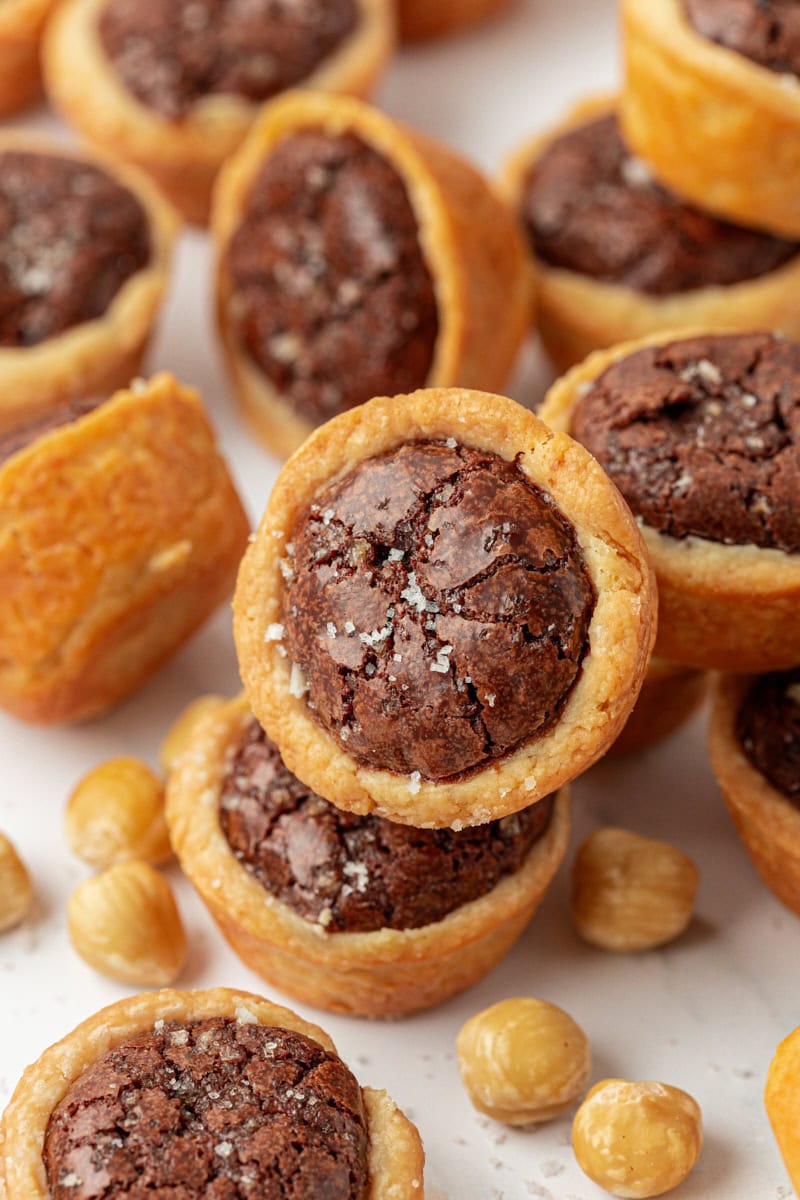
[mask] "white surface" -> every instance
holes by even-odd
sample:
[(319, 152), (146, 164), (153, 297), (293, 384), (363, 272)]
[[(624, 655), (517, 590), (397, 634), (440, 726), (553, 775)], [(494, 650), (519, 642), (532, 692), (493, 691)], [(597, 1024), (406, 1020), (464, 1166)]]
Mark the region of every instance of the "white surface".
[[(600, 766), (575, 788), (576, 818), (573, 843), (598, 824), (615, 823), (672, 840), (694, 856), (703, 877), (696, 921), (684, 939), (665, 950), (629, 958), (609, 956), (582, 945), (572, 931), (567, 908), (568, 872), (563, 872), (525, 936), (500, 968), (471, 992), (432, 1013), (389, 1026), (305, 1013), (325, 1025), (362, 1082), (387, 1088), (418, 1124), (427, 1147), (427, 1200), (597, 1200), (604, 1195), (573, 1164), (567, 1117), (532, 1132), (512, 1132), (475, 1116), (459, 1083), (452, 1047), (464, 1019), (491, 1002), (517, 994), (538, 995), (564, 1006), (586, 1030), (594, 1049), (593, 1081), (608, 1076), (657, 1079), (684, 1087), (701, 1102), (706, 1122), (706, 1149), (692, 1178), (674, 1195), (686, 1200), (775, 1200), (792, 1195), (762, 1107), (763, 1074), (778, 1041), (800, 1021), (797, 948), (800, 925), (760, 886), (731, 827), (707, 766), (700, 722), (660, 749), (620, 764)], [(70, 786), (83, 771), (107, 755), (133, 752), (153, 761), (163, 733), (182, 706), (203, 691), (232, 692), (238, 687), (228, 613), (223, 611), (162, 674), (109, 717), (76, 729), (37, 731), (0, 716), (0, 827), (14, 838), (37, 884), (37, 912), (24, 927), (0, 940), (0, 1103), (4, 1103), (25, 1064), (89, 1013), (129, 991), (96, 975), (73, 954), (65, 932), (65, 901), (86, 871), (66, 850), (60, 815)], [(401, 55), (386, 81), (380, 100), (393, 113), (433, 132), (493, 168), (512, 147), (581, 93), (613, 84), (616, 69), (614, 17), (611, 0), (524, 0), (515, 15), (472, 36)], [(254, 519), (261, 513), (277, 467), (246, 435), (230, 403), (209, 318), (207, 252), (203, 237), (192, 233), (182, 244), (173, 293), (151, 365), (170, 368), (203, 389)], [(192, 890), (172, 869), (193, 949), (181, 986), (228, 985), (270, 991), (229, 952)], [(537, 400), (545, 375), (533, 359), (514, 389), (519, 398)], [(27, 123), (50, 124), (42, 114)]]

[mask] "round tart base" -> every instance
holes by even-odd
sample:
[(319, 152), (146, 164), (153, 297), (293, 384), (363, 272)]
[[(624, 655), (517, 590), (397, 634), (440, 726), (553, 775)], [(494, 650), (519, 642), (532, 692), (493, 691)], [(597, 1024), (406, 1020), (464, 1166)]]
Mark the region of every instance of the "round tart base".
[(626, 139), (666, 183), (701, 207), (732, 220), (794, 238), (800, 237), (800, 83), (796, 77), (778, 74), (697, 34), (687, 19), (680, 0), (622, 0), (621, 11), (626, 78), (621, 113)]
[[(650, 295), (622, 284), (605, 282), (534, 258), (538, 284), (537, 327), (547, 354), (561, 373), (585, 359), (590, 353), (665, 330), (779, 330), (791, 336), (800, 336), (800, 253), (784, 265), (757, 278), (725, 286), (710, 286), (665, 296)], [(579, 126), (613, 111), (620, 103), (616, 96), (589, 97), (574, 106), (560, 123), (526, 143), (506, 164), (499, 183), (513, 210), (518, 212), (527, 177), (535, 162), (556, 138)]]
[(8, 115), (28, 105), (40, 95), (42, 86), (39, 56), (39, 45), (45, 22), (56, 0), (6, 0), (0, 7), (0, 116)]
[(703, 704), (707, 693), (707, 673), (653, 658), (649, 664), (644, 683), (635, 707), (623, 731), (609, 752), (609, 756), (643, 750), (669, 737), (685, 724)]
[(242, 149), (226, 166), (216, 191), (212, 225), (218, 260), (217, 299), (219, 325), (235, 392), (257, 436), (273, 451), (284, 458), (295, 451), (315, 429), (279, 394), (241, 345), (230, 317), (231, 288), (224, 263), (226, 247), (238, 227), (253, 180), (264, 160), (281, 140), (300, 130), (317, 129), (335, 136), (351, 132), (386, 160), (401, 177), (417, 220), (421, 250), (434, 282), (440, 328), (427, 386), (446, 387), (456, 385), (489, 390), (504, 386), (531, 320), (533, 282), (520, 233), (512, 216), (475, 169), (449, 151), (365, 104), (343, 98), (310, 93), (296, 93), (266, 108)]
[[(658, 582), (659, 624), (654, 653), (667, 661), (700, 669), (765, 672), (786, 669), (800, 661), (800, 556), (752, 545), (728, 545), (693, 536), (677, 540), (642, 524), (641, 530)], [(643, 348), (700, 335), (697, 330), (660, 333), (595, 353), (552, 386), (540, 411), (540, 418), (554, 429), (569, 433), (572, 413), (581, 393), (613, 363)]]
[[(242, 677), (252, 710), (280, 751), (288, 768), (313, 790), (341, 808), (358, 813), (373, 812), (399, 823), (437, 827), (480, 824), (513, 813), (558, 790), (603, 755), (619, 734), (632, 709), (643, 680), (655, 630), (656, 598), (652, 575), (633, 519), (615, 487), (591, 456), (570, 438), (552, 431), (527, 410), (506, 398), (457, 389), (432, 389), (401, 397), (378, 399), (338, 417), (318, 430), (284, 467), (240, 570), (234, 604), (236, 641)], [(573, 528), (597, 597), (582, 671), (556, 724), (543, 736), (457, 780), (434, 782), (359, 765), (316, 721), (304, 700), (291, 693), (291, 664), (278, 643), (265, 641), (269, 626), (281, 622), (285, 584), (279, 563), (301, 517), (326, 485), (361, 462), (412, 441), (451, 439), (515, 462), (532, 483), (548, 494)]]
[(709, 739), (709, 750), (713, 770), (731, 816), (752, 862), (767, 887), (790, 910), (800, 916), (800, 810), (772, 785), (749, 760), (736, 735), (736, 719), (753, 679), (746, 676), (721, 676), (714, 683)]
[(330, 1011), (370, 1017), (398, 1017), (441, 1003), (477, 982), (499, 962), (525, 928), (544, 895), (566, 851), (569, 834), (569, 798), (566, 790), (558, 797), (549, 828), (534, 845), (522, 867), (481, 898), (461, 906), (440, 921), (414, 930), (385, 929), (368, 933), (327, 932), (273, 896), (237, 861), (219, 824), (219, 798), (232, 750), (252, 718), (246, 699), (234, 700), (199, 724), (168, 785), (167, 815), (171, 840), (182, 867), (202, 897), (223, 934), (243, 961), (270, 983), (300, 1001)]
[[(291, 1012), (251, 993), (220, 988), (207, 991), (185, 992), (169, 990), (139, 995), (117, 1002), (92, 1016), (61, 1041), (49, 1048), (23, 1075), (0, 1122), (0, 1195), (5, 1200), (48, 1200), (50, 1193), (42, 1158), (48, 1122), (53, 1111), (82, 1072), (105, 1053), (134, 1035), (152, 1030), (157, 1021), (189, 1021), (218, 1016), (292, 1030), (311, 1039), (335, 1054), (333, 1042), (322, 1030)], [(364, 1087), (362, 1094), (367, 1115), (370, 1183), (367, 1200), (423, 1200), (423, 1182), (424, 1155), (417, 1130), (384, 1092)]]
[(509, 6), (512, 0), (438, 0), (434, 3), (429, 0), (397, 0), (400, 37), (405, 41), (416, 41), (455, 33), (461, 29), (494, 16)]
[[(115, 156), (135, 164), (148, 173), (187, 220), (204, 225), (208, 220), (214, 181), (223, 162), (240, 146), (261, 106), (237, 96), (212, 95), (195, 104), (189, 114), (176, 123), (138, 101), (123, 85), (105, 54), (96, 27), (104, 0), (68, 0), (60, 5), (48, 27), (43, 47), (43, 67), (47, 92), (54, 105), (84, 138)], [(303, 82), (306, 87), (358, 96), (370, 95), (393, 50), (394, 32), (390, 0), (358, 0), (362, 15), (360, 27)]]
[(137, 377), (168, 284), (173, 242), (178, 229), (175, 215), (146, 177), (140, 173), (83, 150), (77, 151), (40, 136), (8, 130), (0, 132), (0, 150), (46, 155), (86, 163), (97, 168), (134, 195), (146, 212), (151, 240), (151, 260), (123, 284), (102, 316), (83, 322), (37, 344), (25, 347), (0, 347), (0, 432), (71, 399), (108, 395)]
[(139, 686), (206, 618), (229, 593), (250, 528), (196, 392), (180, 387), (170, 375), (160, 375), (139, 390), (121, 391), (92, 412), (35, 440), (0, 466), (0, 704), (24, 720), (47, 723), (76, 720), (103, 709)]

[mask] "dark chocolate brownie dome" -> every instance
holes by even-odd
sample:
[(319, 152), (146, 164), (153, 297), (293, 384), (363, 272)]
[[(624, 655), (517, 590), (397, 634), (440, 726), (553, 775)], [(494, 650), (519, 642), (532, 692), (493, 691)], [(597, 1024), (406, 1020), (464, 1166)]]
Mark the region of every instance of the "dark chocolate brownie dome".
[(800, 808), (800, 667), (790, 672), (769, 674), (758, 678), (749, 690), (737, 715), (736, 735), (752, 764), (774, 787)]
[(757, 64), (777, 73), (799, 75), (800, 71), (800, 6), (796, 0), (683, 0), (685, 12), (692, 26), (703, 37), (740, 54)]
[(414, 442), (361, 463), (325, 490), (297, 525), (285, 594), (284, 625), (278, 632), (293, 664), (294, 691), (308, 690), (309, 707), (318, 721), (358, 762), (380, 769), (438, 781), (471, 771), (545, 733), (558, 718), (580, 675), (594, 603), (594, 592), (574, 530), (555, 505), (517, 466), (490, 453), (459, 446), (452, 438), (446, 443)]

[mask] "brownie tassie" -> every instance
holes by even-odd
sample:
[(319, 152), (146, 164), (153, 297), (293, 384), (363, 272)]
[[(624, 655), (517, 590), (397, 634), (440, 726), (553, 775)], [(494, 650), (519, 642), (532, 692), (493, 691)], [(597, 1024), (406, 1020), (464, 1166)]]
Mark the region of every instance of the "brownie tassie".
[(277, 0), (64, 0), (48, 27), (43, 56), (47, 92), (58, 109), (89, 141), (147, 171), (188, 220), (206, 222), (214, 180), (221, 165), (241, 144), (261, 105), (287, 89), (300, 86), (361, 96), (370, 92), (391, 51), (394, 37), (393, 0), (308, 0), (288, 5)]
[(656, 595), (635, 522), (607, 476), (576, 442), (547, 428), (526, 409), (502, 397), (455, 389), (434, 389), (371, 402), (336, 418), (316, 432), (283, 469), (240, 572), (235, 600), (235, 631), (242, 678), (253, 712), (279, 747), (289, 769), (315, 791), (341, 808), (418, 826), (475, 825), (518, 811), (555, 791), (590, 765), (614, 741), (636, 700), (654, 635)]
[(778, 329), (790, 334), (800, 334), (800, 244), (721, 221), (688, 204), (658, 183), (646, 163), (630, 152), (621, 134), (614, 98), (597, 98), (582, 101), (554, 128), (523, 146), (506, 166), (501, 185), (526, 230), (539, 281), (537, 325), (547, 352), (562, 371), (593, 351), (665, 329)]
[(711, 759), (717, 781), (748, 854), (764, 882), (782, 903), (800, 916), (800, 667), (791, 671), (757, 676), (720, 676), (715, 684), (709, 744)]
[(4, 0), (0, 5), (0, 117), (15, 111), (31, 102), (39, 95), (41, 88), (41, 76), (39, 56), (39, 46), (45, 22), (56, 0)]
[(164, 374), (100, 401), (72, 402), (0, 436), (0, 705), (24, 719), (36, 722), (70, 721), (95, 713), (130, 692), (167, 658), (229, 594), (248, 535), (247, 520), (197, 394)]
[(442, 1002), (476, 982), (502, 958), (530, 920), (564, 855), (569, 832), (569, 801), (566, 792), (490, 825), (460, 831), (422, 830), (336, 809), (292, 775), (242, 699), (229, 703), (199, 725), (169, 781), (167, 811), (171, 840), (182, 865), (231, 945), (248, 965), (276, 987), (315, 1007), (374, 1017), (400, 1016)]
[(659, 625), (656, 653), (669, 661), (703, 669), (758, 671), (788, 668), (800, 659), (800, 511), (796, 502), (800, 480), (800, 345), (777, 334), (708, 334), (680, 339), (663, 334), (595, 354), (552, 387), (540, 416), (553, 427), (570, 432), (591, 451), (619, 487), (641, 526), (659, 584)]
[(102, 1200), (110, 1196), (179, 1195), (181, 1200), (258, 1195), (283, 1200), (412, 1200), (423, 1197), (424, 1156), (418, 1132), (385, 1092), (361, 1087), (324, 1032), (290, 1011), (251, 993), (221, 988), (199, 992), (162, 991), (130, 997), (101, 1010), (43, 1053), (23, 1075), (0, 1122), (0, 1192), (6, 1200)]
[(428, 0), (396, 0), (400, 37), (408, 42), (451, 34), (494, 16), (510, 6), (511, 0)]
[(731, 220), (793, 238), (800, 238), (800, 16), (795, 0), (647, 0), (622, 0), (621, 6), (626, 79), (620, 108), (627, 142), (650, 163), (660, 179), (699, 206)]
[(176, 223), (172, 212), (147, 180), (130, 171), (30, 135), (5, 131), (0, 136), (0, 430), (72, 398), (105, 394), (128, 383), (137, 373), (166, 289)]
[(294, 451), (318, 424), (375, 396), (457, 384), (490, 390), (504, 385), (531, 319), (532, 277), (514, 220), (475, 169), (453, 154), (366, 105), (350, 99), (306, 93), (285, 98), (265, 110), (242, 149), (224, 169), (215, 197), (213, 227), (218, 256), (218, 314), (228, 365), (242, 406), (266, 445), (284, 456)]
[(708, 688), (708, 676), (706, 672), (668, 662), (655, 656), (651, 660), (636, 704), (622, 732), (609, 752), (610, 755), (633, 753), (648, 748), (669, 737), (684, 725), (701, 706), (706, 697)]

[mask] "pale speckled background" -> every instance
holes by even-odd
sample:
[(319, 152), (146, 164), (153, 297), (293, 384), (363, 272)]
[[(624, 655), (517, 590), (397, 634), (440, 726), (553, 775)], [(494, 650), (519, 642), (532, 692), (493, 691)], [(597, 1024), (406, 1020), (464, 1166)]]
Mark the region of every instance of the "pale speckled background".
[[(705, 1110), (706, 1146), (700, 1163), (675, 1200), (781, 1200), (792, 1195), (761, 1104), (763, 1077), (778, 1040), (800, 1022), (800, 924), (759, 885), (729, 822), (706, 761), (700, 720), (662, 748), (626, 762), (601, 766), (577, 786), (574, 845), (592, 827), (610, 822), (670, 839), (693, 855), (703, 875), (696, 917), (686, 937), (664, 950), (629, 958), (609, 956), (582, 945), (572, 930), (567, 909), (568, 871), (565, 867), (526, 935), (500, 968), (474, 990), (431, 1013), (389, 1026), (305, 1013), (325, 1026), (363, 1083), (386, 1087), (417, 1122), (427, 1145), (427, 1200), (599, 1200), (604, 1195), (576, 1167), (569, 1144), (569, 1117), (533, 1131), (514, 1132), (475, 1116), (460, 1086), (452, 1043), (465, 1018), (496, 999), (534, 994), (563, 1005), (587, 1031), (594, 1049), (593, 1081), (608, 1076), (659, 1079), (690, 1090)], [(60, 817), (68, 788), (87, 767), (112, 754), (133, 753), (154, 761), (159, 742), (172, 717), (199, 692), (237, 689), (228, 611), (223, 611), (161, 675), (109, 717), (79, 728), (45, 731), (26, 728), (0, 715), (0, 827), (14, 838), (32, 870), (37, 886), (37, 911), (22, 928), (0, 939), (0, 1105), (4, 1103), (25, 1064), (92, 1011), (129, 991), (92, 973), (71, 951), (65, 933), (65, 899), (88, 871), (68, 854)], [(448, 141), (492, 170), (525, 137), (584, 92), (613, 87), (617, 69), (615, 17), (612, 0), (525, 0), (504, 20), (457, 40), (401, 54), (386, 79), (378, 99), (392, 113)], [(181, 243), (172, 295), (151, 362), (202, 387), (254, 520), (261, 512), (278, 466), (247, 436), (230, 402), (210, 322), (207, 245), (193, 232)], [(265, 988), (227, 949), (190, 888), (172, 869), (193, 950), (181, 985)], [(548, 375), (535, 353), (528, 353), (512, 389), (516, 398), (537, 402)], [(50, 128), (56, 124), (42, 112), (20, 123)]]

